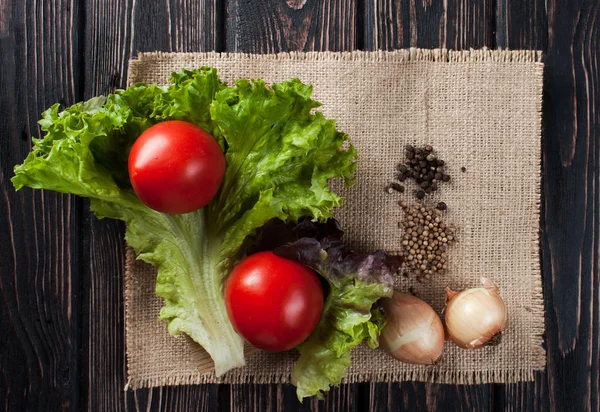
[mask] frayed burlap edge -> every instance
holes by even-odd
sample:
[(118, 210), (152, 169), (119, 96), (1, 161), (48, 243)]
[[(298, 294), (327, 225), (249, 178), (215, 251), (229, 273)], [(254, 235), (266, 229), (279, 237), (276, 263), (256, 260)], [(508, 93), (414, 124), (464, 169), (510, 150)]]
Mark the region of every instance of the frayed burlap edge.
[(145, 63), (182, 56), (203, 59), (216, 58), (230, 60), (252, 59), (269, 60), (306, 60), (310, 61), (329, 60), (356, 60), (376, 62), (387, 61), (402, 63), (413, 62), (447, 62), (451, 63), (474, 62), (499, 62), (522, 63), (542, 63), (543, 51), (535, 50), (492, 50), (485, 48), (456, 51), (445, 49), (425, 49), (412, 48), (390, 51), (312, 52), (287, 52), (266, 55), (245, 53), (211, 52), (182, 53), (174, 52), (146, 52), (138, 53), (137, 58), (129, 62), (128, 85), (138, 76), (139, 64), (143, 59)]
[[(489, 371), (439, 371), (434, 366), (423, 372), (415, 372), (407, 371), (390, 374), (367, 373), (361, 374), (350, 374), (342, 379), (342, 383), (379, 382), (391, 382), (416, 381), (430, 383), (452, 384), (463, 385), (499, 383), (508, 384), (534, 380), (536, 371), (544, 369), (528, 369)], [(125, 390), (131, 390), (161, 386), (210, 384), (290, 384), (292, 375), (286, 374), (270, 373), (250, 376), (232, 373), (225, 379), (215, 378), (213, 374), (197, 374), (184, 377), (142, 378), (128, 378)]]
[[(181, 57), (204, 59), (215, 58), (231, 60), (252, 59), (271, 60), (338, 60), (389, 61), (401, 63), (418, 62), (446, 62), (450, 63), (475, 62), (483, 62), (536, 63), (543, 67), (543, 53), (537, 50), (504, 50), (474, 49), (459, 51), (443, 49), (412, 49), (368, 52), (364, 51), (340, 52), (290, 52), (267, 55), (240, 53), (199, 52), (193, 53), (150, 52), (138, 53), (137, 59), (129, 61), (128, 84), (132, 84), (134, 79), (138, 76), (139, 64)], [(535, 364), (532, 368), (522, 369), (479, 371), (440, 371), (433, 367), (418, 371), (403, 371), (396, 373), (352, 373), (343, 378), (342, 383), (405, 381), (418, 381), (434, 383), (451, 381), (455, 384), (512, 383), (534, 380), (536, 371), (543, 371), (546, 366), (546, 352), (543, 345), (545, 327), (544, 323), (532, 326), (539, 345), (536, 345), (534, 358)], [(270, 373), (244, 377), (235, 370), (225, 377), (217, 378), (211, 373), (199, 373), (184, 377), (140, 378), (128, 377), (125, 390), (169, 385), (182, 385), (216, 383), (232, 384), (255, 383), (288, 383), (292, 380), (290, 374)], [(539, 245), (540, 241), (541, 169), (542, 164), (541, 153), (541, 138), (538, 150), (538, 164), (540, 172), (535, 178), (537, 200), (536, 205), (537, 225), (530, 231), (533, 235), (531, 252), (534, 264), (532, 277), (536, 287), (533, 292), (531, 312), (544, 318), (545, 314), (542, 283)], [(131, 293), (131, 276), (125, 275), (126, 341), (128, 337), (128, 326), (133, 321), (130, 309)], [(127, 248), (126, 271), (128, 274), (135, 258), (134, 250)], [(537, 109), (537, 121), (541, 126), (542, 118), (542, 97), (541, 93)], [(536, 80), (541, 87), (543, 80), (543, 70), (537, 71)], [(127, 347), (126, 353), (128, 370), (132, 354)]]

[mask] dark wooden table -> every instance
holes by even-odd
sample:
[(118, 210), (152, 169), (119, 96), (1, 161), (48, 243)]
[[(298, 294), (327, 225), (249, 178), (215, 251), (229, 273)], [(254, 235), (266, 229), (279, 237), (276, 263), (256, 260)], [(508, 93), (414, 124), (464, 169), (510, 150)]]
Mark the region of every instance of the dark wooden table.
[[(9, 411), (40, 410), (266, 410), (522, 410), (595, 411), (599, 410), (600, 294), (599, 270), (600, 260), (600, 2), (596, 0), (286, 0), (206, 0), (0, 0), (0, 236), (0, 408)], [(537, 374), (535, 382), (506, 385), (453, 386), (418, 383), (368, 383), (343, 386), (332, 390), (322, 402), (308, 400), (300, 406), (290, 385), (214, 385), (170, 387), (125, 392), (124, 308), (122, 275), (124, 263), (123, 225), (113, 221), (98, 221), (89, 213), (87, 201), (74, 197), (26, 189), (17, 194), (9, 181), (14, 164), (22, 161), (30, 149), (31, 137), (40, 133), (36, 122), (43, 110), (56, 101), (66, 105), (125, 86), (128, 61), (140, 51), (237, 51), (264, 53), (294, 50), (369, 50), (411, 47), (542, 49), (545, 53), (545, 74), (541, 251), (546, 309), (547, 371)]]

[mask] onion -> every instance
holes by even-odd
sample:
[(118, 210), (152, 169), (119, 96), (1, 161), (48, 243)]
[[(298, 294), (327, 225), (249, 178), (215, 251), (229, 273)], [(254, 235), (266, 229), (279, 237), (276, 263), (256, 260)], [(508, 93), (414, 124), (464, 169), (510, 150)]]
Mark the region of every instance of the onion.
[(447, 299), (444, 311), (447, 336), (457, 345), (466, 349), (477, 349), (489, 345), (497, 345), (501, 340), (502, 332), (507, 325), (508, 318), (506, 305), (498, 293), (498, 288), (490, 279), (480, 278), (484, 287), (468, 289), (458, 293), (446, 288)]
[(444, 343), (444, 331), (442, 323), (439, 317), (432, 307), (422, 300), (407, 293), (394, 292), (393, 298), (385, 298), (380, 301), (385, 313), (387, 322), (380, 336), (380, 346), (393, 357), (403, 362), (415, 364), (435, 364), (441, 361)]

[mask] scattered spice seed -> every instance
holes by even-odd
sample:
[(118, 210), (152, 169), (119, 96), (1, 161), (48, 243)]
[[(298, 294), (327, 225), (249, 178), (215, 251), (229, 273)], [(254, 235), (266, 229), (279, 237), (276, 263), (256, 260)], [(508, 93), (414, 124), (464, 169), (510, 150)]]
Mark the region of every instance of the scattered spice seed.
[(465, 167), (461, 167), (461, 172), (465, 173), (467, 170)]
[(395, 182), (392, 182), (385, 188), (386, 192), (390, 194), (396, 192), (402, 193), (405, 191), (405, 187), (402, 185)]
[(446, 210), (447, 208), (447, 204), (444, 202), (440, 202), (436, 205), (436, 209), (440, 210), (441, 211)]
[(390, 185), (392, 189), (398, 192), (402, 193), (405, 191), (405, 187), (403, 185), (393, 182)]

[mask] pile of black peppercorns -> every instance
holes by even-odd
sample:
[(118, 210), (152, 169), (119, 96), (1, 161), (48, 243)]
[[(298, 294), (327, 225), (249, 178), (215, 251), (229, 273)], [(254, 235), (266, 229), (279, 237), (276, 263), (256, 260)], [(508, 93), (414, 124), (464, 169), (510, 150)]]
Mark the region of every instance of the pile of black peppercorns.
[(398, 173), (396, 177), (401, 183), (410, 178), (414, 179), (420, 188), (414, 191), (414, 195), (419, 199), (423, 199), (426, 194), (430, 194), (435, 192), (441, 182), (449, 182), (451, 179), (450, 175), (445, 172), (445, 162), (436, 156), (434, 149), (431, 145), (426, 145), (422, 147), (415, 147), (409, 144), (405, 148), (405, 162), (398, 165)]

